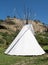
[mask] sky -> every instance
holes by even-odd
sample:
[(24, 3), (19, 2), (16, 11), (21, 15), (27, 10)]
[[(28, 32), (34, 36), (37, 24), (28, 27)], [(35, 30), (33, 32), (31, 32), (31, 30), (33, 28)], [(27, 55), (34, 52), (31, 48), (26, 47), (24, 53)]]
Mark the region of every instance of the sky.
[(12, 16), (10, 17), (16, 16), (18, 18), (24, 18), (24, 14), (26, 10), (26, 9), (30, 11), (31, 9), (31, 14), (30, 12), (31, 16), (32, 19), (32, 16), (34, 20), (35, 19), (39, 20), (44, 23), (47, 24), (48, 24), (48, 0), (0, 0), (0, 19), (4, 19), (8, 16)]

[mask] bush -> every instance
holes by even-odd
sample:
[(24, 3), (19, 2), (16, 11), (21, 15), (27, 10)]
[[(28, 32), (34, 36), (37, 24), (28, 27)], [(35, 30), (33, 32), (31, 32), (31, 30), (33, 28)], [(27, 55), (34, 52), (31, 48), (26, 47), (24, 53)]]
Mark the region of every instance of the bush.
[(47, 34), (46, 35), (45, 33), (43, 38), (43, 34), (36, 34), (36, 38), (41, 45), (48, 45), (48, 41)]
[(4, 44), (4, 42), (1, 38), (0, 40), (0, 45), (3, 44)]
[(0, 19), (0, 22), (2, 22), (4, 21)]
[[(5, 45), (5, 46), (8, 46), (9, 44), (11, 44), (12, 41), (14, 40), (14, 38), (17, 36), (17, 34), (19, 33), (19, 30), (16, 30), (16, 32), (14, 32), (14, 34), (9, 34), (7, 32), (6, 33), (0, 32), (0, 35), (2, 36), (2, 39), (0, 40), (0, 46)], [(6, 40), (4, 41), (4, 40)], [(6, 41), (6, 42), (5, 42)]]
[(15, 25), (15, 22), (11, 21), (7, 21), (9, 22), (5, 22), (10, 25)]

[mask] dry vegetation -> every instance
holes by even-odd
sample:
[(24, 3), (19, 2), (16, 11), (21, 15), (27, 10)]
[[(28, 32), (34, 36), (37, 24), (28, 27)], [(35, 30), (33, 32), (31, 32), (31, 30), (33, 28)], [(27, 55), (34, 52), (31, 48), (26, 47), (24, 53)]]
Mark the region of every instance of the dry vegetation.
[[(45, 33), (45, 32), (47, 29), (42, 23), (38, 22), (31, 22), (31, 21), (30, 19), (29, 23), (33, 24), (35, 32), (37, 32), (39, 33), (36, 33), (36, 37), (38, 41), (42, 47), (47, 53), (45, 55), (37, 56), (32, 56), (28, 57), (22, 56), (13, 56), (5, 55), (4, 52), (5, 50), (8, 46), (13, 40), (17, 35), (18, 34), (20, 30), (23, 26), (25, 23), (21, 22), (24, 20), (16, 19), (11, 19), (7, 20), (3, 21), (5, 22), (0, 22), (0, 65), (48, 65), (48, 32)], [(41, 33), (40, 34), (40, 32), (41, 32)], [(44, 32), (44, 33), (43, 34), (43, 32)]]

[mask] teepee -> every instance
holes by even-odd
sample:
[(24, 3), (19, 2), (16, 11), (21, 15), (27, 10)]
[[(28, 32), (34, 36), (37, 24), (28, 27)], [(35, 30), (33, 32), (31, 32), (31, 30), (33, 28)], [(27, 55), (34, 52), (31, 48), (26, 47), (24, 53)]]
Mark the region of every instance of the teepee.
[(17, 36), (16, 38), (15, 36), (15, 38), (11, 44), (7, 49), (5, 52), (5, 54), (14, 55), (24, 55), (22, 56), (29, 55), (27, 56), (32, 55), (40, 55), (45, 54), (45, 52), (41, 47), (37, 41), (34, 35), (34, 32), (32, 24), (26, 24), (22, 29)]

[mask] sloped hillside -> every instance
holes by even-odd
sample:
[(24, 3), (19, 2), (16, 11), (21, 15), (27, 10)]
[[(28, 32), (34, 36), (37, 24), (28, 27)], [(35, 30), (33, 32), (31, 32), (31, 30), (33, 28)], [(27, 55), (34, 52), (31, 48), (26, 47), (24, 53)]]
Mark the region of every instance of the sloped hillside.
[[(4, 20), (1, 24), (0, 22), (0, 32), (5, 32), (12, 33), (16, 31), (17, 30), (21, 30), (21, 28), (25, 25), (26, 21), (26, 20), (19, 19), (13, 18), (8, 19)], [(32, 21), (33, 20), (28, 20), (28, 22), (32, 24), (35, 32), (42, 32), (40, 33), (47, 31), (47, 27), (43, 24), (40, 22), (36, 20)]]
[[(9, 18), (11, 19), (2, 20), (4, 21), (0, 22), (0, 47), (3, 46), (3, 47), (7, 47), (13, 40), (17, 35), (23, 26), (25, 25), (26, 21), (26, 20), (19, 19), (13, 18)], [(48, 36), (47, 38), (48, 34), (48, 33), (46, 34), (44, 34), (45, 30), (46, 32), (48, 28), (43, 24), (41, 22), (34, 20), (35, 21), (29, 20), (27, 21), (32, 24), (35, 32), (40, 32), (40, 34), (37, 34), (36, 37), (39, 43), (44, 45), (44, 44), (48, 44)], [(44, 42), (45, 42), (46, 43), (44, 43)]]

